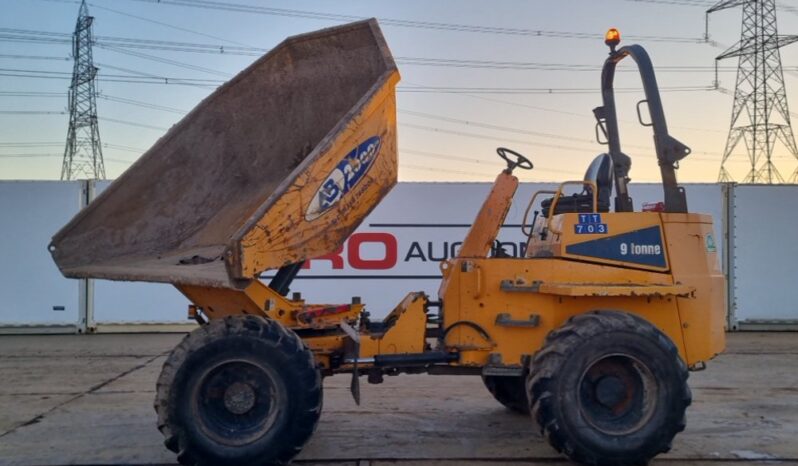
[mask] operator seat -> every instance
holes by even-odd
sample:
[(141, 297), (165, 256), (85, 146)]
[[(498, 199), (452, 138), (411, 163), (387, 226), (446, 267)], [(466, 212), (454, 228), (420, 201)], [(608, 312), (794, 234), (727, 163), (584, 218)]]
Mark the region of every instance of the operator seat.
[[(608, 153), (598, 155), (591, 163), (584, 176), (584, 181), (592, 181), (596, 184), (598, 191), (597, 207), (599, 212), (608, 212), (610, 208), (610, 200), (612, 192), (613, 172), (612, 160)], [(565, 213), (586, 212), (592, 212), (592, 186), (586, 183), (582, 192), (568, 196), (561, 196), (556, 205), (554, 215)], [(542, 201), (541, 205), (543, 217), (548, 217), (554, 197)]]

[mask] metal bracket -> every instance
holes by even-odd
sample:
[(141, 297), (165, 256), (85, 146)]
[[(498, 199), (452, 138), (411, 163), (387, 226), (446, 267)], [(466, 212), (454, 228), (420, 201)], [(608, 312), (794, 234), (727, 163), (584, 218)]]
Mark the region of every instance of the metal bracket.
[(529, 285), (523, 284), (519, 284), (511, 280), (502, 280), (500, 284), (500, 290), (507, 292), (530, 292), (535, 293), (539, 292), (540, 286), (543, 283), (539, 281), (534, 281)]
[(524, 368), (520, 366), (484, 366), (482, 372), (482, 376), (492, 376), (515, 377), (519, 377), (524, 375)]
[(354, 328), (344, 321), (340, 321), (339, 325), (346, 335), (354, 341), (354, 352), (352, 378), (350, 385), (350, 391), (356, 404), (360, 406), (360, 391), (359, 382), (358, 361), (360, 357), (360, 336)]
[(488, 358), (488, 362), (482, 369), (482, 376), (497, 376), (512, 377), (523, 376), (525, 371), (525, 363), (519, 366), (515, 365), (504, 365), (502, 361), (502, 355), (499, 353), (491, 353)]
[(528, 320), (513, 320), (509, 313), (499, 313), (496, 318), (495, 323), (497, 326), (514, 327), (522, 327), (533, 328), (539, 326), (540, 322), (540, 316), (536, 314), (531, 314)]
[(645, 99), (638, 101), (636, 107), (639, 124), (646, 127), (650, 127), (653, 126), (653, 123), (649, 122), (648, 123), (644, 122), (641, 111), (641, 104), (646, 103), (644, 104), (648, 105), (648, 100)]
[(699, 361), (694, 364), (688, 367), (690, 368), (687, 368), (691, 371), (702, 371), (706, 369), (706, 363), (703, 361)]

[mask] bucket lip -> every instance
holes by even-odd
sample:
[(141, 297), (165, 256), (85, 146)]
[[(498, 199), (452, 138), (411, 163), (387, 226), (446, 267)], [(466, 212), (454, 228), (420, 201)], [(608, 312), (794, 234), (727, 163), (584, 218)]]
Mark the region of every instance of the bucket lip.
[[(383, 83), (391, 73), (398, 73), (397, 68), (383, 35), (375, 18), (363, 20), (291, 36), (285, 39), (252, 63), (234, 77), (221, 85), (176, 123), (117, 178), (85, 208), (80, 211), (66, 224), (57, 231), (52, 237), (48, 247), (54, 260), (58, 262), (55, 253), (55, 248), (66, 236), (70, 232), (80, 224), (86, 216), (90, 214), (93, 209), (102, 204), (123, 184), (125, 180), (136, 174), (135, 168), (152, 153), (156, 151), (166, 144), (185, 127), (189, 126), (193, 123), (195, 116), (204, 110), (211, 102), (225, 93), (228, 89), (239, 81), (253, 72), (260, 64), (294, 43), (321, 38), (326, 36), (338, 34), (342, 32), (368, 27), (371, 31), (385, 61), (386, 72), (381, 75), (378, 82)], [(362, 102), (358, 101), (356, 107)], [(337, 124), (334, 129), (339, 129)]]

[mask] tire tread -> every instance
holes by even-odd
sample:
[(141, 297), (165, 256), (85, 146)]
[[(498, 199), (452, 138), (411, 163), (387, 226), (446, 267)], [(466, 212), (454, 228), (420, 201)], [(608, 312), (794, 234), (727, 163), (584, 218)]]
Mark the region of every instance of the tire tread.
[[(691, 402), (691, 393), (687, 384), (688, 369), (678, 354), (678, 350), (671, 340), (649, 322), (632, 314), (614, 311), (593, 311), (571, 317), (560, 327), (547, 334), (544, 345), (531, 360), (529, 376), (526, 387), (529, 394), (530, 412), (539, 425), (542, 434), (555, 450), (565, 454), (575, 461), (585, 464), (601, 466), (606, 465), (628, 465), (647, 464), (651, 457), (668, 451), (676, 434), (684, 430), (686, 425), (684, 411)], [(631, 455), (625, 463), (615, 459), (608, 461), (595, 452), (581, 446), (560, 425), (553, 406), (555, 398), (553, 383), (569, 355), (578, 350), (581, 342), (588, 338), (605, 333), (618, 331), (639, 333), (647, 336), (671, 354), (677, 362), (678, 380), (682, 394), (680, 398), (681, 406), (675, 406), (683, 413), (680, 421), (659, 432), (656, 442), (659, 446), (653, 455), (649, 454)]]
[(299, 451), (315, 430), (322, 406), (321, 385), (321, 376), (312, 353), (295, 332), (285, 328), (277, 322), (257, 316), (247, 315), (243, 316), (229, 316), (219, 319), (213, 320), (188, 334), (171, 352), (164, 363), (156, 385), (156, 395), (154, 406), (158, 418), (157, 425), (163, 436), (166, 448), (175, 453), (180, 464), (191, 466), (211, 464), (200, 458), (199, 452), (192, 452), (186, 432), (182, 431), (174, 418), (175, 414), (170, 405), (173, 396), (172, 389), (183, 365), (193, 353), (211, 342), (228, 337), (247, 337), (256, 338), (269, 344), (273, 349), (287, 355), (290, 360), (290, 369), (303, 388), (299, 404), (306, 408), (290, 421), (293, 431), (291, 437), (281, 444), (279, 452), (272, 458), (261, 464), (287, 464)]

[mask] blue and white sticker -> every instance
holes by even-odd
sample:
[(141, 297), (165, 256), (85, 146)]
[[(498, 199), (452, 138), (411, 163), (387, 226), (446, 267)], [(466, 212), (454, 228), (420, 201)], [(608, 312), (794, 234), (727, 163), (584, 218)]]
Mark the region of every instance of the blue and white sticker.
[(567, 245), (566, 250), (567, 254), (656, 267), (663, 268), (667, 266), (665, 249), (662, 238), (662, 234), (659, 225), (628, 232), (613, 236)]
[(347, 154), (325, 179), (311, 200), (306, 212), (305, 219), (310, 222), (321, 216), (336, 204), (362, 180), (377, 156), (381, 146), (381, 139), (377, 136), (373, 136), (361, 143), (354, 149)]
[(587, 213), (585, 214), (578, 214), (578, 222), (574, 226), (575, 234), (608, 234), (608, 229), (607, 224), (602, 223), (601, 214), (595, 213)]

